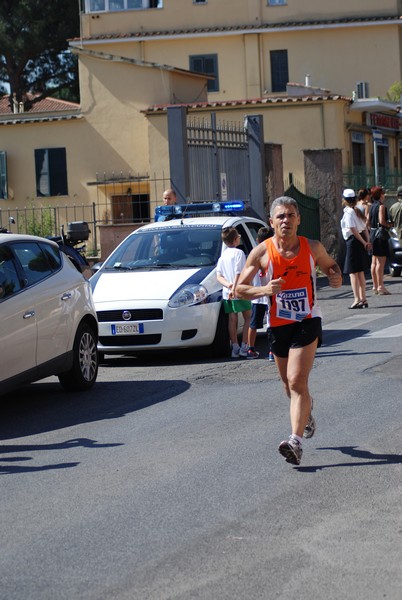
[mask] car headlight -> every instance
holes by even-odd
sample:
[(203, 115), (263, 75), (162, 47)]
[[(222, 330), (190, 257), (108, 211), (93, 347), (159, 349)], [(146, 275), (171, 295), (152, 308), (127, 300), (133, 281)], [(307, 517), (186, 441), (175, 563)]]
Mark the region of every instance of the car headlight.
[(189, 306), (197, 304), (205, 301), (208, 294), (207, 290), (204, 286), (200, 285), (187, 285), (182, 288), (172, 296), (167, 305), (172, 308), (179, 308), (185, 306)]

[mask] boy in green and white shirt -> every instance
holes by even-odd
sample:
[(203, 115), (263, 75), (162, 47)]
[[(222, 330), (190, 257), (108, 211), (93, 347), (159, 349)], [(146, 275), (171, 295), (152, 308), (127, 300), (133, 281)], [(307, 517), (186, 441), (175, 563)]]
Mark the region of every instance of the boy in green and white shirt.
[[(229, 333), (232, 349), (232, 358), (247, 357), (248, 346), (247, 342), (248, 338), (248, 333), (251, 315), (251, 302), (247, 300), (241, 300), (236, 298), (236, 287), (239, 276), (246, 261), (245, 253), (237, 247), (241, 241), (241, 237), (235, 227), (227, 227), (222, 230), (222, 240), (226, 247), (218, 261), (217, 266), (217, 280), (223, 285), (223, 304), (225, 312), (228, 314), (228, 325)], [(242, 313), (244, 321), (241, 346), (239, 346), (237, 330), (238, 328), (238, 313)]]

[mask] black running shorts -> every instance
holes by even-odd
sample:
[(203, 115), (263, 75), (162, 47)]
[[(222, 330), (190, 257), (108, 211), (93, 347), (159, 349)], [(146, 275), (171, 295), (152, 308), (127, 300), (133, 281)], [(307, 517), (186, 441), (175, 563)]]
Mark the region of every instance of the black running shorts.
[(284, 358), (288, 356), (290, 348), (299, 348), (307, 346), (313, 342), (318, 338), (318, 347), (320, 347), (322, 342), (322, 325), (320, 317), (306, 319), (286, 325), (267, 328), (268, 340), (271, 345), (272, 351), (276, 356)]

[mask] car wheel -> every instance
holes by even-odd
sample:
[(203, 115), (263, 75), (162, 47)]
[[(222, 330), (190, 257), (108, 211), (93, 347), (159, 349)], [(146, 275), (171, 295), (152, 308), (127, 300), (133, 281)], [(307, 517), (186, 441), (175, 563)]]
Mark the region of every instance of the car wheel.
[(218, 319), (217, 324), (214, 340), (208, 349), (208, 355), (212, 357), (228, 357), (230, 354), (230, 342), (228, 328), (228, 316), (221, 307)]
[(92, 387), (96, 381), (98, 370), (98, 360), (97, 341), (96, 336), (92, 328), (87, 323), (81, 323), (77, 330), (73, 347), (73, 364), (71, 370), (59, 375), (59, 380), (63, 388), (69, 391), (83, 391)]
[(389, 269), (391, 277), (399, 277), (401, 274), (401, 269), (394, 267), (390, 267)]

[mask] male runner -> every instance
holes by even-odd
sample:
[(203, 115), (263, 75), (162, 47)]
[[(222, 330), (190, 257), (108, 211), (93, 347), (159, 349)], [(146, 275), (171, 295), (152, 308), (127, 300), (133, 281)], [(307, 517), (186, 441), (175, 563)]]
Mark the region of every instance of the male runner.
[[(342, 286), (342, 273), (336, 261), (330, 257), (321, 242), (296, 235), (300, 221), (300, 215), (297, 203), (293, 198), (282, 196), (273, 201), (270, 211), (270, 223), (275, 235), (252, 250), (240, 275), (237, 287), (237, 297), (250, 300), (268, 295), (270, 302), (268, 313), (268, 334), (278, 370), (290, 403), (291, 434), (288, 440), (281, 442), (278, 449), (288, 462), (296, 465), (300, 464), (302, 453), (302, 437), (312, 437), (315, 430), (315, 421), (311, 415), (312, 401), (308, 387), (308, 380), (313, 364), (317, 347), (322, 343), (321, 311), (317, 302), (316, 285), (316, 265), (326, 275), (330, 286), (336, 288)], [(250, 284), (258, 271), (266, 273), (268, 281), (267, 285), (255, 287)]]

